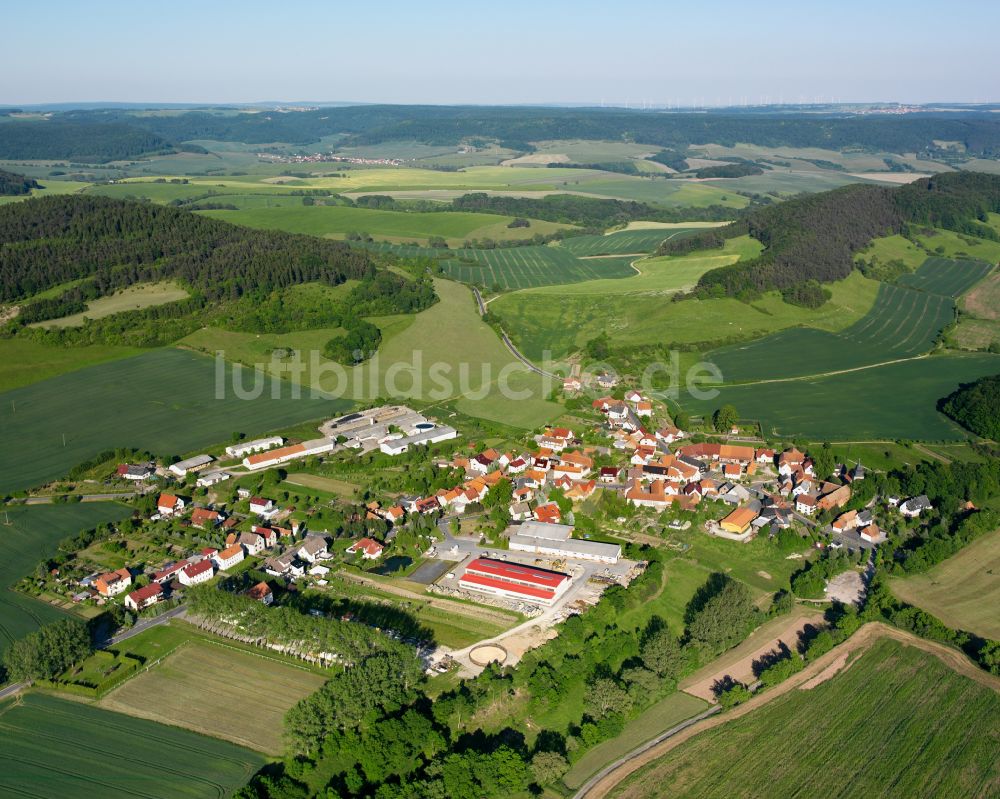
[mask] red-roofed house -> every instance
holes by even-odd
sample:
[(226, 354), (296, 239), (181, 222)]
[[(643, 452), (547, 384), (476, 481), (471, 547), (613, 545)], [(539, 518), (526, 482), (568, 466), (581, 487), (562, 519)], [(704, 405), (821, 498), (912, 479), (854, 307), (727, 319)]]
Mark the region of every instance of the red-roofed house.
[(546, 504), (537, 506), (534, 512), (535, 518), (538, 522), (557, 524), (561, 522), (561, 513), (558, 506), (554, 501)]
[(208, 526), (212, 527), (222, 522), (222, 516), (218, 511), (202, 508), (195, 508), (192, 513), (191, 518), (192, 525), (201, 528)]
[(153, 582), (143, 587), (135, 590), (126, 595), (125, 606), (137, 612), (158, 602), (163, 596), (163, 587), (158, 583)]
[(168, 582), (176, 576), (188, 563), (186, 560), (182, 560), (153, 573), (152, 580), (157, 583), (163, 584)]
[(213, 558), (216, 567), (221, 571), (225, 571), (243, 561), (245, 556), (243, 547), (238, 542), (217, 553)]
[(190, 563), (180, 570), (177, 576), (178, 581), (183, 585), (188, 586), (196, 585), (211, 580), (214, 575), (214, 567), (211, 559), (205, 559), (195, 563)]
[(384, 549), (383, 545), (371, 538), (365, 537), (349, 546), (346, 551), (349, 555), (361, 552), (363, 559), (372, 560), (376, 559), (380, 557)]
[(118, 595), (127, 590), (132, 583), (132, 578), (131, 574), (127, 568), (120, 568), (118, 570), (100, 575), (94, 582), (94, 586), (100, 595), (107, 597), (112, 597)]
[(265, 605), (270, 605), (273, 601), (273, 593), (270, 587), (267, 583), (262, 581), (253, 586), (247, 593), (250, 598), (260, 602)]
[(184, 500), (172, 494), (163, 493), (159, 495), (157, 503), (157, 510), (162, 515), (170, 515), (180, 511), (185, 507)]

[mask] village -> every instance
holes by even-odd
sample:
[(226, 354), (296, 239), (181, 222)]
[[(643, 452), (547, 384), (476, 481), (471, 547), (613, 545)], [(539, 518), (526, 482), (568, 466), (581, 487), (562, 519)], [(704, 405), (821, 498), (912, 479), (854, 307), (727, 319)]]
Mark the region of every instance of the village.
[[(739, 544), (784, 536), (819, 549), (846, 549), (861, 555), (886, 539), (876, 516), (890, 511), (912, 520), (931, 507), (925, 497), (895, 498), (843, 511), (866, 472), (862, 464), (836, 465), (830, 474), (818, 474), (814, 458), (794, 446), (778, 449), (714, 441), (675, 427), (663, 406), (606, 378), (600, 387), (611, 392), (590, 402), (587, 429), (548, 427), (513, 447), (482, 446), (460, 439), (459, 430), (402, 405), (379, 406), (325, 421), (314, 439), (290, 440), (278, 435), (234, 442), (215, 456), (203, 452), (169, 464), (121, 463), (112, 480), (137, 486), (139, 511), (116, 541), (85, 542), (72, 558), (30, 580), (32, 592), (65, 597), (83, 609), (119, 604), (136, 616), (151, 616), (182, 605), (186, 589), (213, 582), (269, 605), (288, 593), (331, 590), (345, 579), (377, 586), (400, 576), (459, 616), (473, 603), (510, 613), (521, 622), (467, 646), (439, 645), (425, 649), (427, 669), (475, 674), (490, 660), (511, 664), (552, 635), (555, 624), (597, 602), (608, 585), (627, 585), (646, 567), (640, 549), (680, 529)], [(316, 469), (327, 458), (349, 463), (372, 458), (388, 473), (401, 458), (434, 469), (436, 489), (423, 494), (388, 492), (358, 502), (294, 495), (282, 490), (286, 468)], [(610, 530), (576, 526), (577, 513), (606, 505)], [(569, 378), (563, 391), (576, 395), (581, 387)]]

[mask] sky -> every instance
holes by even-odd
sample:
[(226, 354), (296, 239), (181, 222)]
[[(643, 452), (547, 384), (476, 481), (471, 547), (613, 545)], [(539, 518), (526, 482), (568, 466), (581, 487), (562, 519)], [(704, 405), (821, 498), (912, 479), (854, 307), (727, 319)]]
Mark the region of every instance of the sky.
[(972, 0), (956, 6), (957, 18), (949, 19), (948, 6), (923, 0), (840, 0), (836, 2), (703, 0), (699, 2), (512, 0), (500, 3), (383, 0), (369, 3), (310, 0), (172, 0), (168, 2), (93, 0), (40, 0), (11, 3), (3, 12), (4, 46), (0, 50), (0, 105), (70, 102), (185, 102), (330, 101), (443, 104), (578, 103), (672, 106), (815, 102), (1000, 102), (1000, 2)]

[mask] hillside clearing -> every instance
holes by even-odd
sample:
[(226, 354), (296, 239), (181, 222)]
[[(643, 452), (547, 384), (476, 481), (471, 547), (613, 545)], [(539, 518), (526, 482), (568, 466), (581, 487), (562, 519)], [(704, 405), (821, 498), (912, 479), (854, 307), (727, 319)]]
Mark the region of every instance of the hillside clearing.
[(108, 296), (99, 298), (88, 303), (86, 311), (60, 318), (33, 323), (31, 327), (77, 327), (83, 325), (86, 319), (98, 319), (125, 311), (139, 310), (185, 299), (189, 296), (188, 292), (177, 283), (167, 282), (135, 284)]

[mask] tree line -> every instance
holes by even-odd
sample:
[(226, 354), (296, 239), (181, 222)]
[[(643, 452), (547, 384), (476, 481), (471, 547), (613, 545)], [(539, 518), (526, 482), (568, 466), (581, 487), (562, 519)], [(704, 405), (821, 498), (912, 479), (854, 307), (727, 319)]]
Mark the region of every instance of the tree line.
[(30, 194), (31, 190), (37, 188), (42, 188), (37, 181), (24, 175), (0, 169), (0, 196), (13, 196)]

